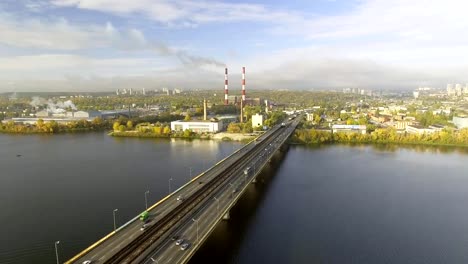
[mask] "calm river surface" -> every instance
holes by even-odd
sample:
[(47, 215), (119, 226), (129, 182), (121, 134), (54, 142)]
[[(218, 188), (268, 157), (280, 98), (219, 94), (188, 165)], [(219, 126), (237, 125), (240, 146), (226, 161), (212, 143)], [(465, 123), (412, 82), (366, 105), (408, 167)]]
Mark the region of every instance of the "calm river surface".
[[(332, 146), (313, 148), (291, 146), (286, 153), (277, 155), (261, 175), (258, 183), (252, 186), (231, 213), (231, 220), (222, 222), (190, 263), (308, 263), (468, 263), (468, 155), (466, 150), (431, 148), (411, 148), (359, 146)], [(149, 200), (152, 204), (169, 192), (169, 178), (173, 178), (171, 189), (178, 188), (190, 178), (190, 166), (194, 176), (242, 145), (226, 142), (111, 138), (102, 133), (88, 134), (41, 136), (22, 136), (0, 135), (0, 263), (55, 263), (54, 242), (59, 240), (58, 251), (62, 262), (111, 231), (113, 227), (112, 210), (118, 207), (117, 222), (123, 224), (144, 209), (144, 191), (150, 190)]]

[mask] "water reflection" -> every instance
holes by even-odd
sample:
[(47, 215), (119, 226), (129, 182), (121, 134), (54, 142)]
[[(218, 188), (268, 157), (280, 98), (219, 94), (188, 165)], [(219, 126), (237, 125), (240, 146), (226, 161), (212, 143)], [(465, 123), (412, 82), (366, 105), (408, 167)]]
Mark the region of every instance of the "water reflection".
[(294, 145), (297, 146), (304, 147), (311, 150), (319, 150), (335, 146), (347, 146), (352, 147), (356, 149), (364, 149), (370, 147), (377, 152), (396, 152), (402, 150), (401, 149), (414, 151), (420, 153), (440, 153), (442, 154), (451, 153), (468, 154), (468, 147), (447, 146), (427, 145), (397, 144), (373, 144), (351, 143), (341, 143), (337, 144), (323, 144), (301, 145)]

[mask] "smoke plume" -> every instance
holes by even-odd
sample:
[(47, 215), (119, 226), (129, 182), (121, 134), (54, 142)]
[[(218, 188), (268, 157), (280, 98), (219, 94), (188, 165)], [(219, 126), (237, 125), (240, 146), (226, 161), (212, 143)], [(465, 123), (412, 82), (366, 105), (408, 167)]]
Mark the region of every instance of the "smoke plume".
[(67, 108), (71, 108), (73, 110), (77, 110), (76, 106), (74, 104), (71, 100), (68, 100), (64, 102), (60, 101), (55, 102), (51, 99), (47, 100), (41, 97), (33, 97), (31, 103), (30, 101), (30, 105), (37, 108), (40, 107), (46, 107), (49, 112), (56, 113), (65, 113)]

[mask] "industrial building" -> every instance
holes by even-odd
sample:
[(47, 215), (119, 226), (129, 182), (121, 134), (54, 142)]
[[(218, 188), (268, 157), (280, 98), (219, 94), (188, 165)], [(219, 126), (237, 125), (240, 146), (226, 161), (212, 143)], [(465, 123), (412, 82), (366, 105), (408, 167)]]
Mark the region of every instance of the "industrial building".
[(223, 122), (219, 120), (213, 121), (208, 121), (210, 120), (205, 121), (199, 120), (201, 121), (189, 121), (177, 120), (179, 121), (175, 121), (171, 122), (171, 130), (174, 131), (183, 131), (187, 130), (187, 129), (197, 133), (207, 132), (210, 133), (216, 133), (222, 130), (223, 128)]
[(366, 134), (366, 125), (340, 125), (336, 124), (332, 126), (332, 132), (335, 133), (339, 132), (352, 133), (357, 133)]
[(35, 125), (40, 118), (45, 122), (49, 122), (54, 121), (61, 124), (65, 124), (82, 120), (92, 121), (96, 118), (100, 118), (107, 119), (117, 118), (120, 116), (124, 116), (128, 117), (134, 113), (127, 110), (96, 111), (67, 111), (69, 112), (61, 111), (54, 113), (50, 111), (45, 110), (35, 113), (36, 117), (24, 118), (13, 118), (4, 120), (1, 122), (6, 123), (12, 121), (18, 124), (22, 124)]
[(425, 128), (419, 125), (414, 125), (414, 124), (412, 125), (407, 125), (406, 128), (406, 132), (410, 134), (431, 134), (437, 131), (431, 128)]

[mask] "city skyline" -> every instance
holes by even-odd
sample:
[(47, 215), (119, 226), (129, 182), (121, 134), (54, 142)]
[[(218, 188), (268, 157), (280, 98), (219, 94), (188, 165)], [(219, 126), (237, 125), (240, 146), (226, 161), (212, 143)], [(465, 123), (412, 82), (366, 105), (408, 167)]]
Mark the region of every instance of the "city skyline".
[(187, 89), (224, 89), (224, 66), (230, 69), (230, 90), (241, 90), (241, 68), (246, 67), (247, 89), (340, 89), (350, 87), (373, 89), (389, 88), (412, 89), (421, 86), (445, 87), (447, 83), (466, 83), (468, 40), (464, 33), (468, 27), (468, 22), (461, 19), (468, 4), (462, 1), (387, 1), (375, 0), (341, 1), (337, 0), (297, 1), (293, 4), (276, 1), (247, 1), (240, 3), (233, 1), (151, 1), (145, 0), (123, 1), (101, 0), (8, 0), (0, 4), (0, 92), (29, 91), (109, 91), (121, 88), (141, 88), (152, 89), (166, 86)]

